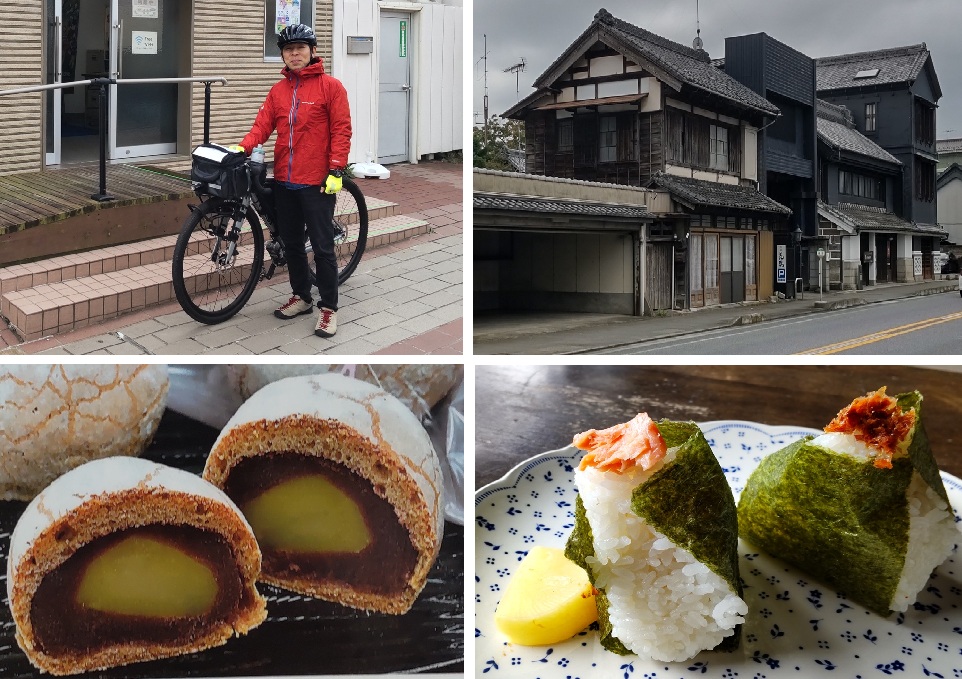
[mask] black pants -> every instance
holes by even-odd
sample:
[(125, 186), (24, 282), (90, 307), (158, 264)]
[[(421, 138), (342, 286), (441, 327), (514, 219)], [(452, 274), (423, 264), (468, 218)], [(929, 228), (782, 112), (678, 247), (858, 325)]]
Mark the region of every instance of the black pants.
[(305, 231), (312, 245), (317, 277), (317, 286), (320, 299), (318, 305), (334, 310), (338, 307), (337, 265), (335, 252), (333, 218), (337, 194), (324, 194), (319, 186), (311, 186), (301, 189), (290, 189), (281, 185), (275, 185), (274, 189), (277, 211), (278, 231), (287, 256), (289, 276), (293, 294), (308, 302), (312, 302), (310, 274), (305, 248)]

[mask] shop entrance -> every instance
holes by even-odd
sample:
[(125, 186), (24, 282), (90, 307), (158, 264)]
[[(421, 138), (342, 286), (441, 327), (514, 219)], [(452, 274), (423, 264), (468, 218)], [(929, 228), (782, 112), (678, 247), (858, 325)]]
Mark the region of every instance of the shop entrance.
[[(191, 8), (175, 0), (46, 0), (47, 26), (45, 67), (46, 83), (72, 82), (110, 76), (121, 79), (161, 78), (188, 75), (183, 50)], [(109, 122), (108, 157), (113, 160), (176, 153), (181, 99), (178, 83), (109, 85), (108, 110)], [(45, 128), (47, 165), (94, 161), (99, 155), (100, 92), (97, 86), (79, 86), (47, 92)], [(184, 105), (189, 105), (189, 98), (184, 95)]]

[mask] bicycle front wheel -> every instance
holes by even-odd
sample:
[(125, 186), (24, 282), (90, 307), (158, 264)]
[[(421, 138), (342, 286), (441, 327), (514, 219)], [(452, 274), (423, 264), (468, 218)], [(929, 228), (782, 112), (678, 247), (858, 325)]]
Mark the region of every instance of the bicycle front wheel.
[(234, 315), (248, 302), (259, 279), (264, 259), (264, 237), (258, 216), (252, 208), (247, 210), (245, 227), (235, 236), (233, 231), (236, 203), (214, 198), (205, 201), (187, 217), (174, 247), (172, 271), (174, 292), (179, 303), (186, 313), (196, 321), (207, 324), (221, 323)]
[(365, 199), (358, 185), (352, 179), (344, 178), (342, 188), (338, 193), (334, 216), (335, 245), (338, 273), (338, 283), (342, 284), (350, 277), (357, 267), (365, 250), (368, 232), (368, 213)]

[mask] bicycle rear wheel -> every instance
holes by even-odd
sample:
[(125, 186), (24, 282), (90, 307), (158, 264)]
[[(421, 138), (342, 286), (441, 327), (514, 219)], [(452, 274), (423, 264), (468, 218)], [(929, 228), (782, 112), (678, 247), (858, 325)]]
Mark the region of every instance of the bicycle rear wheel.
[(214, 198), (205, 201), (187, 217), (174, 247), (172, 271), (174, 292), (179, 303), (186, 313), (196, 321), (207, 324), (220, 323), (235, 315), (248, 301), (259, 279), (263, 264), (264, 252), (264, 237), (258, 216), (253, 209), (247, 209), (246, 220), (248, 227), (238, 235), (234, 252), (230, 254), (231, 236), (236, 203)]
[(363, 194), (355, 182), (349, 178), (344, 178), (342, 189), (338, 193), (334, 216), (335, 245), (338, 273), (338, 283), (343, 284), (356, 269), (365, 250), (368, 232), (368, 211)]

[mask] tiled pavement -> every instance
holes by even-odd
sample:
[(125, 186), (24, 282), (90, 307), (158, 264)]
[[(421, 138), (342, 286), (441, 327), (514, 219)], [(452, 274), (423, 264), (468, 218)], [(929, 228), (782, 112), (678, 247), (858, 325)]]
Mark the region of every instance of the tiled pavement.
[(234, 318), (213, 327), (192, 321), (174, 302), (155, 306), (97, 325), (21, 344), (10, 330), (0, 325), (0, 351), (6, 344), (10, 353), (77, 355), (127, 355), (147, 354), (194, 355), (245, 354), (268, 355), (365, 354), (462, 354), (463, 312), (462, 165), (431, 162), (393, 166), (390, 180), (364, 180), (362, 190), (400, 205), (400, 212), (431, 223), (431, 232), (366, 253), (354, 275), (341, 287), (337, 334), (328, 340), (313, 335), (314, 317), (304, 316), (287, 321), (274, 318), (271, 311), (291, 295), (285, 278), (280, 277), (258, 287), (249, 303)]

